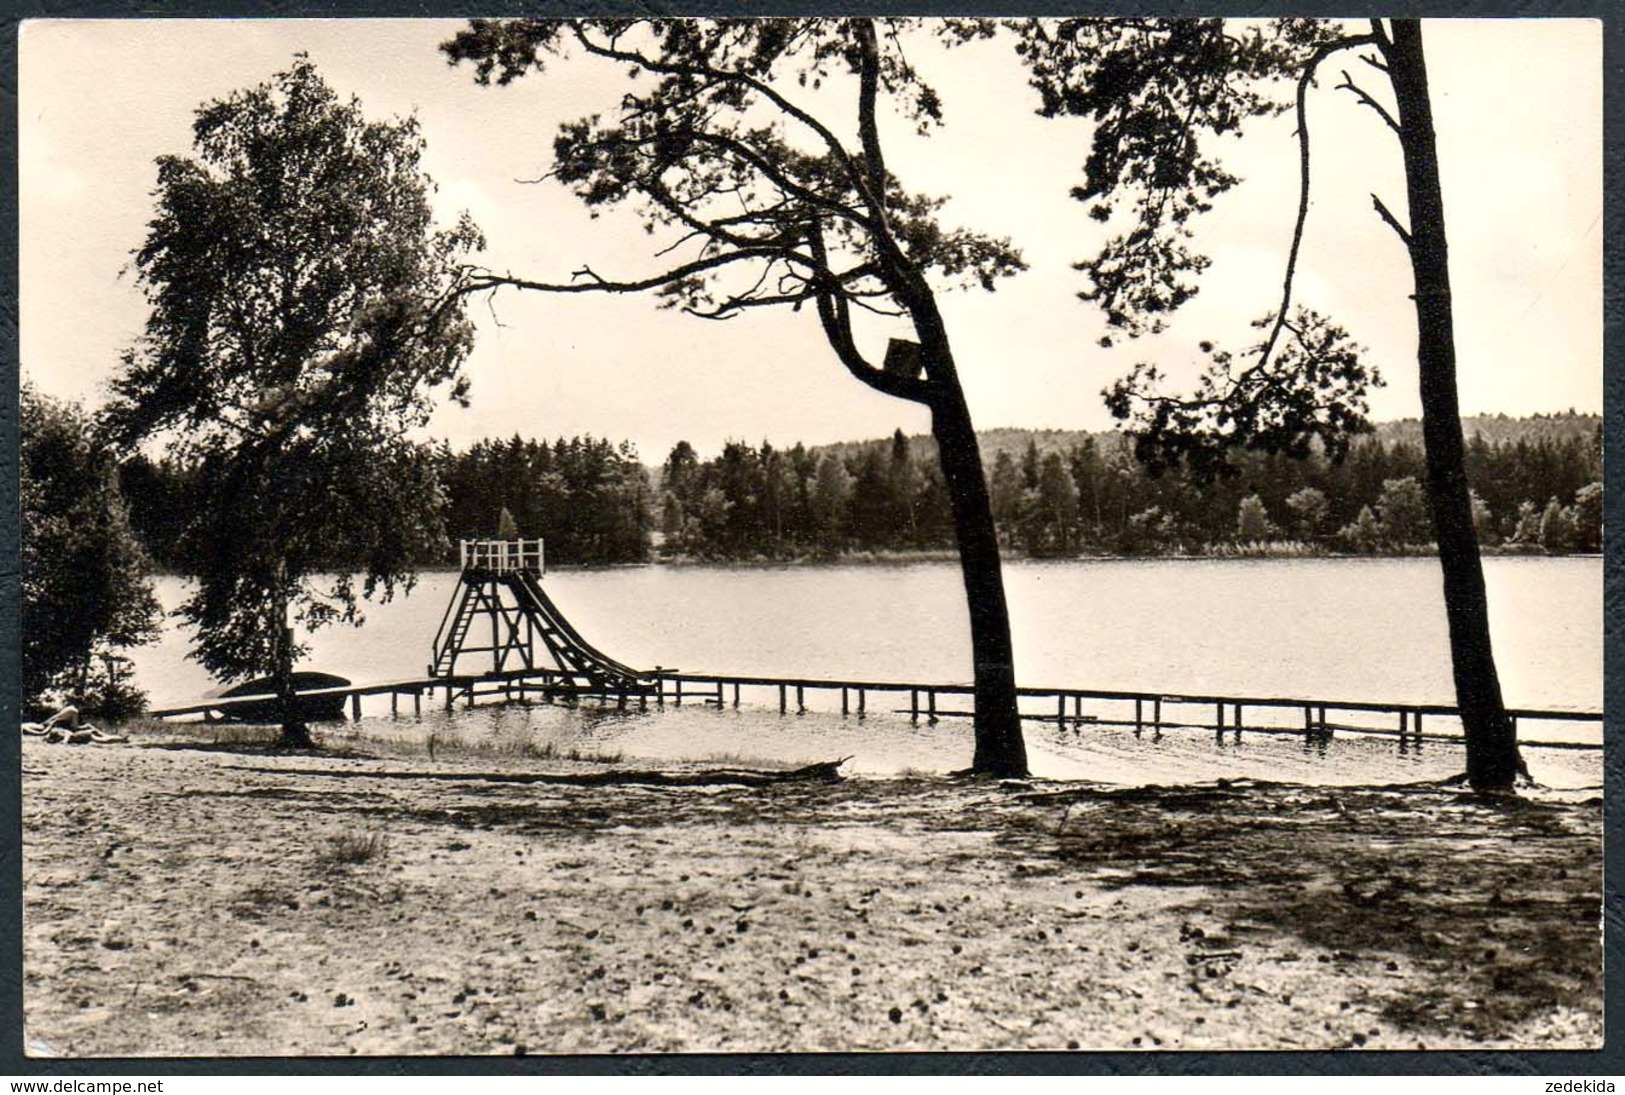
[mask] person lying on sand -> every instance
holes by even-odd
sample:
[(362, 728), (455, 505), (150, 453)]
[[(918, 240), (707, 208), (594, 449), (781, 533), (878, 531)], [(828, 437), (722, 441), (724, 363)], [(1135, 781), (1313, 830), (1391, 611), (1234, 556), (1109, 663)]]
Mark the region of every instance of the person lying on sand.
[(43, 736), (48, 743), (83, 744), (87, 743), (104, 744), (128, 742), (127, 736), (107, 733), (81, 720), (79, 710), (69, 703), (52, 715), (44, 723), (24, 722), (21, 728), (24, 735)]

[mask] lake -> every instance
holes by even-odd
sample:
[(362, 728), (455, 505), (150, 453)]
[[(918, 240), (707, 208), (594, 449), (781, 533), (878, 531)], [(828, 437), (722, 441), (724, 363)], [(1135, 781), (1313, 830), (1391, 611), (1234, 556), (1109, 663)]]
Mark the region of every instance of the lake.
[[(1433, 559), (1111, 560), (1007, 563), (1006, 576), (1020, 683), (1027, 685), (1413, 703), (1454, 703), (1438, 565)], [(557, 605), (591, 642), (628, 665), (728, 674), (966, 682), (971, 650), (957, 565), (949, 563), (777, 567), (652, 566), (554, 571), (544, 580)], [(941, 768), (963, 766), (970, 752), (947, 746), (942, 735), (969, 735), (962, 719), (917, 729), (905, 719), (875, 720), (855, 731), (838, 719), (787, 720), (755, 710), (722, 714), (689, 708), (657, 718), (619, 718), (554, 708), (454, 715), (454, 732), (591, 741), (644, 755), (680, 755), (702, 741), (711, 752), (823, 760), (857, 746), (860, 766)], [(1603, 582), (1599, 558), (1496, 557), (1485, 560), (1494, 642), (1505, 698), (1512, 707), (1601, 710), (1603, 698)], [(328, 629), (311, 637), (308, 665), (362, 682), (421, 676), (457, 575), (425, 574), (411, 595), (368, 608), (365, 627)], [(193, 700), (214, 686), (205, 671), (186, 658), (187, 634), (173, 619), (158, 643), (133, 652), (138, 681), (156, 706)], [(185, 595), (180, 579), (160, 579), (159, 598), (170, 609)], [(388, 699), (370, 699), (366, 712), (387, 724)]]

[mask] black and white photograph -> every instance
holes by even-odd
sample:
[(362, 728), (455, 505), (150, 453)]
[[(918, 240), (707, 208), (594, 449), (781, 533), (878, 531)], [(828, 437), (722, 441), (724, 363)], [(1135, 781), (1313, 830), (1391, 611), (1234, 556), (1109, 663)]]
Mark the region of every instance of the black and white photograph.
[(676, 17), (630, 7), (617, 18), (37, 18), (17, 27), (22, 1053), (30, 1060), (1005, 1052), (1169, 1055), (1233, 1051), (1602, 1050), (1604, 1045), (1604, 21), (1597, 19), (844, 16)]

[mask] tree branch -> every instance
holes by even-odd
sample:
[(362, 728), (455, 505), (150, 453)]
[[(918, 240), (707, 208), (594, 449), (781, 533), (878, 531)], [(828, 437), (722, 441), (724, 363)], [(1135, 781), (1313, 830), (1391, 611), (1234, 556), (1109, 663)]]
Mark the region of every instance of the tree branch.
[(567, 283), (546, 283), (512, 276), (483, 272), (473, 277), (458, 292), (462, 295), (508, 287), (555, 293), (607, 292), (614, 293), (633, 293), (661, 287), (683, 279), (747, 259), (780, 257), (783, 253), (780, 248), (759, 247), (738, 250), (695, 260), (650, 277), (628, 281), (612, 281), (603, 278), (586, 266), (571, 275), (577, 279)]
[(871, 197), (871, 207), (877, 221), (885, 221), (885, 211), (883, 207), (886, 175), (882, 146), (879, 137), (876, 115), (876, 103), (879, 87), (878, 45), (873, 21), (861, 17), (853, 23), (860, 48), (860, 81), (858, 115), (860, 139)]
[(809, 128), (818, 136), (864, 195), (875, 216), (879, 218), (881, 194), (869, 194), (862, 175), (837, 136), (815, 117), (793, 103), (765, 82), (740, 72), (716, 69), (708, 65), (683, 65), (655, 59), (635, 50), (624, 50), (612, 45), (601, 45), (588, 39), (578, 24), (573, 24), (572, 29), (581, 45), (590, 52), (600, 56), (634, 64), (653, 72), (676, 76), (688, 76), (742, 84), (765, 98), (788, 116)]
[(1323, 44), (1314, 51), (1306, 62), (1296, 88), (1296, 117), (1300, 156), (1300, 188), (1298, 208), (1283, 281), (1282, 301), (1273, 326), (1260, 352), (1259, 365), (1263, 365), (1270, 357), (1290, 310), (1295, 274), (1310, 205), (1310, 149), (1306, 99), (1309, 88), (1313, 85), (1317, 67), (1323, 61), (1342, 50), (1377, 43), (1372, 35), (1362, 35)]
[(1336, 87), (1340, 90), (1348, 90), (1354, 93), (1360, 102), (1374, 110), (1391, 131), (1398, 135), (1400, 131), (1400, 125), (1385, 108), (1363, 89), (1353, 82), (1346, 69), (1342, 71), (1343, 82)]
[(808, 238), (815, 262), (823, 268), (813, 282), (818, 313), (828, 341), (843, 365), (855, 378), (882, 393), (930, 406), (934, 392), (930, 383), (918, 378), (889, 373), (870, 364), (857, 349), (852, 334), (848, 304), (836, 287), (829, 284), (834, 278), (829, 271), (821, 226), (815, 222), (808, 228)]
[(762, 154), (740, 141), (721, 134), (701, 131), (693, 134), (694, 140), (715, 145), (732, 152), (753, 166), (771, 183), (785, 193), (809, 204), (818, 206), (836, 215), (872, 230), (871, 222), (854, 208), (798, 184), (772, 166)]
[(1374, 209), (1385, 223), (1396, 232), (1408, 250), (1412, 248), (1413, 244), (1412, 236), (1397, 220), (1377, 195), (1371, 194)]

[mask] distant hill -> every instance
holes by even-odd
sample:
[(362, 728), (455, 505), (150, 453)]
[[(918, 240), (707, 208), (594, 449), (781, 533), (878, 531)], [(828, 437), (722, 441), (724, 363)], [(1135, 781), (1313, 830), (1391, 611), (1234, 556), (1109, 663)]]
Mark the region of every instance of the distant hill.
[[(1555, 414), (1540, 414), (1524, 417), (1511, 417), (1503, 414), (1471, 416), (1463, 418), (1464, 434), (1469, 441), (1477, 434), (1490, 444), (1495, 445), (1525, 441), (1566, 441), (1577, 438), (1592, 439), (1601, 424), (1601, 415), (1571, 412)], [(1421, 423), (1418, 419), (1408, 418), (1377, 424), (1376, 436), (1386, 442), (1405, 441), (1419, 445), (1422, 441)]]
[[(1564, 441), (1576, 438), (1592, 439), (1601, 424), (1601, 415), (1572, 412), (1515, 417), (1504, 414), (1469, 416), (1463, 418), (1464, 434), (1469, 441), (1476, 434), (1492, 445), (1540, 441)], [(1122, 435), (1120, 431), (1093, 431), (1003, 427), (977, 431), (984, 460), (990, 464), (1001, 450), (1018, 457), (1034, 442), (1042, 456), (1052, 451), (1066, 452), (1093, 435), (1099, 444)], [(1422, 442), (1421, 422), (1416, 418), (1376, 423), (1374, 437), (1387, 444), (1403, 441), (1420, 446)], [(874, 445), (891, 443), (889, 437), (860, 441), (851, 441), (813, 447), (817, 452), (851, 456)], [(909, 435), (911, 452), (918, 456), (935, 453), (935, 440), (928, 434)]]

